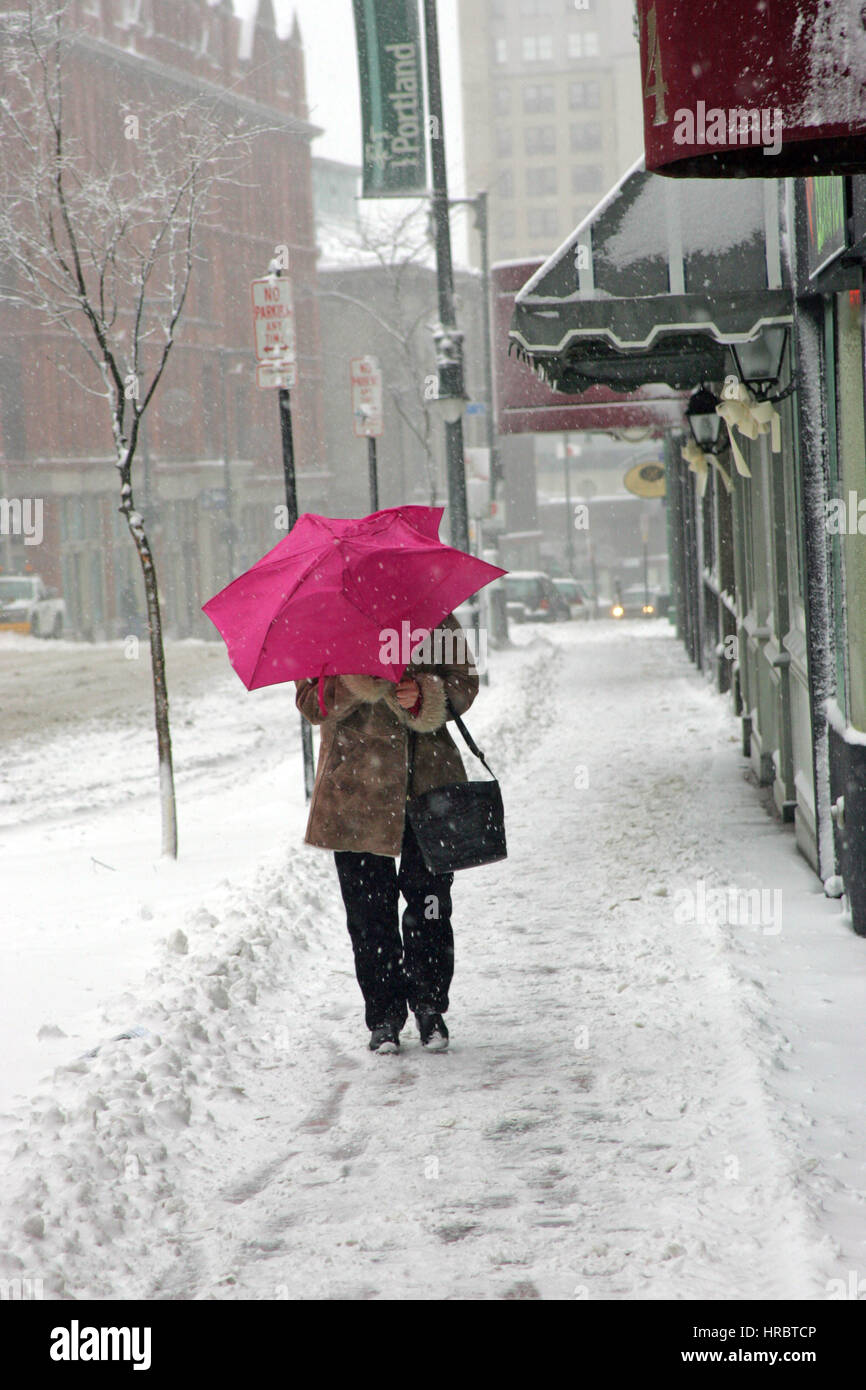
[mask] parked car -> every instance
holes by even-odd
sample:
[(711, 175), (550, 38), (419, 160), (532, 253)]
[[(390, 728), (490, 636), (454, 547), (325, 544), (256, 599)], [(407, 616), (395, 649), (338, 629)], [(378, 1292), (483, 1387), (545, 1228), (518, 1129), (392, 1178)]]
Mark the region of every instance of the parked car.
[(0, 575), (0, 631), (10, 630), (45, 638), (58, 638), (62, 636), (65, 613), (65, 603), (56, 589), (46, 587), (40, 575)]
[(553, 583), (557, 590), (568, 602), (572, 619), (588, 620), (592, 615), (594, 606), (590, 597), (585, 588), (576, 579), (565, 577), (553, 578)]
[(511, 571), (502, 581), (505, 587), (507, 611), (509, 619), (518, 622), (534, 621), (551, 622), (570, 620), (571, 610), (567, 599), (558, 589), (548, 574), (538, 571)]

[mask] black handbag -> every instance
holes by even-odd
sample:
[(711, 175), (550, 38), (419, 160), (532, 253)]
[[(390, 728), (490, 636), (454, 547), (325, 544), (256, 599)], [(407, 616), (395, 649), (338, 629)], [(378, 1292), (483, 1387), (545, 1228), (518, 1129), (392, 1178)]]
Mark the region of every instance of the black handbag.
[[(483, 755), (460, 717), (448, 709), (471, 751), (482, 763), (491, 776), (492, 781), (470, 781), (439, 786), (407, 800), (406, 811), (428, 870), (434, 873), (448, 873), (499, 861), (507, 857), (503, 804), (500, 787)], [(411, 789), (414, 766), (416, 733), (409, 730), (409, 771), (407, 787)]]

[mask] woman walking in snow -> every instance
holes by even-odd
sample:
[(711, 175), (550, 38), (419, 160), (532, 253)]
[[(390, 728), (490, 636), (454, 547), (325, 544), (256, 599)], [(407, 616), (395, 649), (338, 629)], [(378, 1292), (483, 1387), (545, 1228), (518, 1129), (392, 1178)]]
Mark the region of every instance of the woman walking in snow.
[[(452, 714), (462, 715), (471, 705), (478, 691), (478, 677), (459, 623), (450, 615), (433, 634), (427, 649), (434, 659), (410, 662), (399, 684), (366, 675), (327, 676), (322, 684), (323, 715), (316, 680), (297, 680), (296, 706), (310, 723), (321, 725), (321, 743), (305, 843), (333, 850), (373, 1052), (398, 1052), (400, 1032), (411, 1010), (415, 1014), (422, 1045), (429, 1050), (445, 1050), (449, 1036), (444, 1020), (454, 963), (451, 905), (452, 874), (432, 874), (427, 868), (405, 811), (407, 798), (449, 783), (467, 781), (462, 759), (445, 725)], [(409, 787), (410, 733), (414, 733), (414, 770)], [(406, 900), (400, 939), (399, 894)]]

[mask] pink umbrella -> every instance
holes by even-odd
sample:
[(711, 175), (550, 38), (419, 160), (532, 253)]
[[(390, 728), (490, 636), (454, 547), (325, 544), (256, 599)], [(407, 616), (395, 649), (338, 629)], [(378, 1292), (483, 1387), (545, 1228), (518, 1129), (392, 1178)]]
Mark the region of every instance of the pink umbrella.
[[(407, 506), (385, 509), (359, 519), (339, 519), (305, 513), (273, 549), (202, 606), (225, 640), (231, 664), (248, 689), (309, 677), (344, 674), (367, 674), (398, 682), (411, 658), (404, 639), (409, 631), (413, 647), (463, 601), (506, 571), (441, 542), (438, 534), (443, 508)], [(389, 633), (400, 639), (399, 657), (395, 661), (394, 642)]]

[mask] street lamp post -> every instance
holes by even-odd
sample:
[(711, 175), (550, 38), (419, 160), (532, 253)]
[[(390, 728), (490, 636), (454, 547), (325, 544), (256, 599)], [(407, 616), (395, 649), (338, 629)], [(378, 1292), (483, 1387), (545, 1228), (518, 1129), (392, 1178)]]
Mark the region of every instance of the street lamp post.
[(438, 378), (438, 408), (444, 421), (451, 544), (466, 551), (469, 546), (468, 510), (466, 492), (462, 418), (465, 401), (463, 370), (462, 333), (457, 329), (454, 300), (450, 230), (436, 0), (424, 0), (424, 16), (432, 181), (431, 209), (433, 217), (437, 275), (439, 321), (434, 329)]
[[(486, 430), (489, 465), (489, 493), (491, 512), (497, 499), (498, 485), (501, 479), (501, 469), (498, 452), (494, 408), (492, 353), (492, 311), (489, 266), (489, 227), (487, 190), (482, 190), (472, 197), (450, 199), (451, 206), (465, 205), (473, 208), (480, 246), (485, 391), (486, 401)], [(491, 636), (495, 646), (508, 643), (508, 624), (504, 590), (497, 585), (491, 594), (488, 607), (491, 623)], [(492, 549), (499, 564), (497, 533), (494, 531)]]

